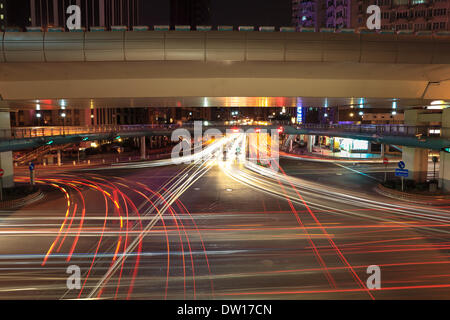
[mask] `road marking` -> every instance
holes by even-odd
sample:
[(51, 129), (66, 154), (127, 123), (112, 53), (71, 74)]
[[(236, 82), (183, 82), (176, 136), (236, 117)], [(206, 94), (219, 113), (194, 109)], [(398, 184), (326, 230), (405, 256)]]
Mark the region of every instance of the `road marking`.
[(381, 182), (381, 180), (371, 176), (367, 174), (360, 171), (356, 170), (352, 168), (350, 168), (338, 163), (333, 163), (337, 166), (339, 166), (346, 169), (367, 177), (376, 181)]

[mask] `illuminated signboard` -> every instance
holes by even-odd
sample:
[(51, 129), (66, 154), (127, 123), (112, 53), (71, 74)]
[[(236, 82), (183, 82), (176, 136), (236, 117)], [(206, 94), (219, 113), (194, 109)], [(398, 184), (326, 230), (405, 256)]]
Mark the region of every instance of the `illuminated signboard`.
[(302, 102), (300, 98), (297, 98), (297, 124), (302, 124), (304, 119), (303, 114), (303, 109)]
[(343, 150), (350, 152), (353, 150), (359, 150), (364, 151), (368, 150), (369, 145), (368, 141), (342, 138), (337, 138), (338, 142), (339, 140), (340, 148)]

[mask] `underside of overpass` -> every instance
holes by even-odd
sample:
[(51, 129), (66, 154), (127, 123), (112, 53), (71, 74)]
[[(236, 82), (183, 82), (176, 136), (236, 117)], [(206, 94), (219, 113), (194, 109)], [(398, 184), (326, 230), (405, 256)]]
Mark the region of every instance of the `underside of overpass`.
[[(329, 62), (204, 62), (169, 61), (158, 62), (148, 61), (144, 62), (73, 62), (51, 63), (3, 63), (0, 72), (0, 92), (2, 99), (16, 105), (31, 106), (36, 99), (76, 99), (81, 106), (89, 107), (90, 100), (109, 101), (113, 99), (143, 99), (147, 106), (153, 103), (157, 104), (165, 100), (168, 104), (176, 98), (221, 97), (291, 97), (312, 98), (333, 97), (337, 98), (364, 97), (386, 102), (386, 106), (390, 104), (386, 99), (392, 98), (403, 99), (425, 104), (431, 100), (440, 99), (450, 99), (450, 65), (375, 64), (371, 63)], [(219, 100), (215, 106), (224, 106), (227, 102)], [(323, 101), (316, 99), (319, 105)]]

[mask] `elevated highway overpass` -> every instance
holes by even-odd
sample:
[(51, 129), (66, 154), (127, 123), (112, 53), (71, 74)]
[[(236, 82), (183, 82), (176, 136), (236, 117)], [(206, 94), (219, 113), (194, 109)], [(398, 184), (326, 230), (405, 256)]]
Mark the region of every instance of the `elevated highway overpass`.
[[(0, 115), (0, 128), (9, 129), (9, 112), (12, 108), (35, 108), (37, 100), (51, 100), (45, 107), (59, 110), (58, 99), (67, 99), (67, 108), (73, 108), (72, 101), (81, 101), (81, 107), (89, 108), (91, 101), (108, 101), (107, 107), (116, 107), (116, 101), (127, 101), (129, 106), (137, 106), (132, 101), (139, 100), (151, 107), (154, 101), (169, 101), (170, 106), (183, 106), (173, 102), (183, 99), (191, 101), (208, 97), (217, 103), (202, 106), (229, 106), (228, 97), (251, 97), (285, 98), (295, 104), (299, 98), (318, 99), (325, 97), (346, 99), (361, 97), (373, 100), (390, 107), (393, 98), (399, 99), (399, 109), (411, 108), (407, 101), (412, 101), (416, 106), (425, 105), (432, 100), (450, 99), (450, 37), (446, 35), (428, 35), (304, 32), (186, 31), (129, 31), (123, 32), (13, 32), (0, 34)], [(362, 132), (335, 131), (322, 128), (286, 128), (286, 134), (320, 134), (344, 136), (423, 149), (439, 149), (449, 141), (441, 137), (403, 136)], [(92, 139), (112, 136), (117, 131), (29, 137), (10, 137), (0, 142), (4, 151), (50, 142), (51, 136), (54, 143), (66, 143), (69, 137), (75, 142), (88, 133)], [(12, 179), (12, 160), (10, 152), (0, 152), (0, 166), (6, 171), (5, 178)], [(137, 131), (123, 133), (139, 137), (151, 134), (151, 130)], [(256, 99), (256, 106), (264, 106)]]
[(3, 100), (25, 104), (36, 99), (110, 99), (133, 98), (195, 97), (342, 97), (391, 98), (427, 100), (440, 99), (450, 99), (450, 35), (367, 34), (363, 33), (204, 31), (128, 31), (124, 32), (9, 32), (0, 34), (0, 94)]

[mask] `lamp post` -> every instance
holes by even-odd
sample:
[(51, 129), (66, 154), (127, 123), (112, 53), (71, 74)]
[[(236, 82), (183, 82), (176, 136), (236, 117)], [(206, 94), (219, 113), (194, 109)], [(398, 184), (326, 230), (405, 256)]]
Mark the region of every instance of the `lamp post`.
[(42, 115), (39, 111), (38, 113), (37, 111), (36, 116), (38, 120), (38, 126), (41, 126), (41, 121)]
[(65, 137), (65, 122), (66, 114), (64, 110), (61, 114), (61, 116), (63, 120), (63, 134)]

